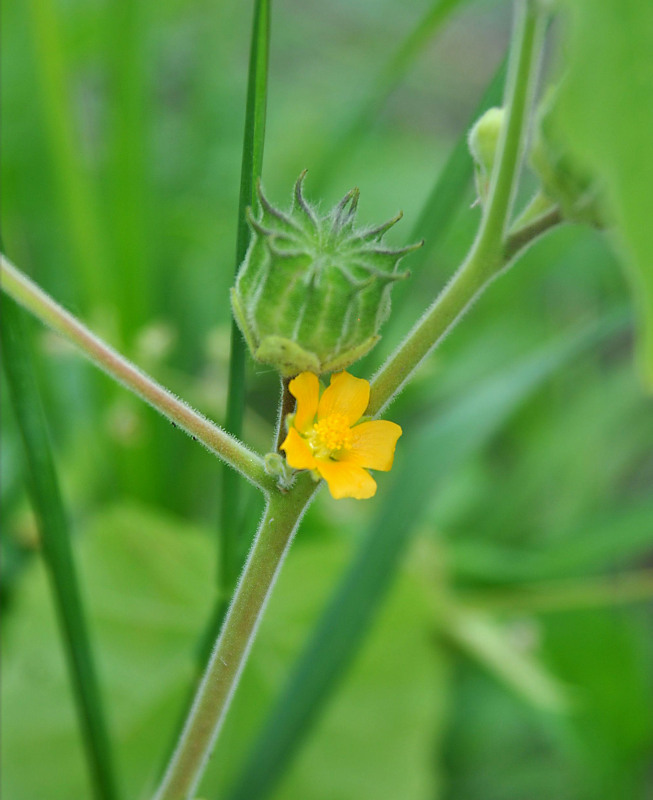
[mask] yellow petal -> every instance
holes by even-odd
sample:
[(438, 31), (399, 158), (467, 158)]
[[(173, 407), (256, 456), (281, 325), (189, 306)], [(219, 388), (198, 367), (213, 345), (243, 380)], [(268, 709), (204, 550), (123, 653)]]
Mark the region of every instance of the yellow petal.
[(316, 462), (310, 447), (306, 441), (302, 438), (294, 427), (291, 427), (288, 434), (281, 447), (285, 452), (288, 464), (295, 469), (315, 469)]
[(289, 384), (289, 391), (297, 400), (294, 425), (300, 432), (304, 432), (310, 428), (313, 423), (318, 408), (319, 388), (319, 381), (315, 374), (308, 372), (303, 372), (292, 380)]
[(331, 495), (336, 499), (348, 498), (365, 499), (372, 497), (376, 491), (376, 483), (369, 473), (357, 465), (350, 463), (325, 460), (318, 460), (316, 464), (318, 472), (327, 482)]
[(341, 461), (357, 465), (365, 468), (386, 471), (391, 469), (393, 462), (396, 443), (402, 432), (401, 426), (389, 421), (376, 420), (362, 423), (353, 427), (350, 432), (352, 437), (352, 444), (342, 456)]
[(331, 376), (330, 385), (324, 392), (319, 401), (318, 410), (318, 421), (334, 413), (344, 415), (350, 425), (354, 424), (364, 413), (369, 403), (370, 389), (369, 382), (355, 377), (347, 372), (340, 372)]

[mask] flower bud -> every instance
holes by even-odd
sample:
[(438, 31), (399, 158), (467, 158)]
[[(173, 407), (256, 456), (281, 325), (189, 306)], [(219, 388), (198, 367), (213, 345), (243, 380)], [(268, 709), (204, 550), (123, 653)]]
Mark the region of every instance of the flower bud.
[(293, 206), (285, 213), (273, 207), (258, 186), (259, 214), (248, 211), (248, 221), (252, 231), (252, 239), (231, 294), (233, 313), (255, 360), (273, 366), (286, 378), (304, 372), (322, 373), (342, 370), (367, 352), (379, 339), (379, 329), (390, 312), (390, 291), (395, 281), (406, 278), (409, 272), (397, 272), (398, 261), (408, 252), (419, 247), (421, 243), (400, 249), (389, 249), (382, 244), (382, 236), (402, 215), (374, 229), (356, 230), (353, 225), (359, 194), (358, 188), (351, 190), (329, 214), (322, 216), (306, 202), (301, 191), (305, 171), (296, 182)]
[(484, 203), (487, 198), (493, 168), (505, 115), (504, 108), (493, 107), (489, 109), (479, 118), (470, 131), (468, 138), (468, 146), (475, 163), (475, 175), (477, 191), (480, 200)]

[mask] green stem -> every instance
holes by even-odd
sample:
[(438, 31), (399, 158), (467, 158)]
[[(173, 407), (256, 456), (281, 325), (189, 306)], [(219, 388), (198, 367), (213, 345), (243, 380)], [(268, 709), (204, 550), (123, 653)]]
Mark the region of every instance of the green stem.
[(514, 228), (507, 237), (504, 246), (504, 259), (507, 264), (514, 259), (546, 232), (564, 222), (560, 208), (556, 206), (521, 226)]
[(31, 361), (31, 356), (23, 313), (12, 300), (4, 298), (0, 317), (3, 351), (3, 361), (8, 386), (25, 449), (29, 470), (31, 497), (38, 520), (43, 555), (49, 577), (79, 718), (82, 742), (88, 759), (94, 796), (100, 800), (114, 800), (118, 795), (110, 745), (74, 561), (69, 529), (49, 440), (47, 426)]
[(197, 412), (143, 372), (95, 335), (78, 320), (64, 309), (5, 258), (0, 256), (0, 272), (3, 290), (40, 320), (71, 341), (81, 349), (85, 356), (106, 373), (154, 407), (158, 411), (192, 436), (263, 491), (273, 491), (276, 487), (275, 480), (266, 474), (262, 458)]
[(543, 19), (537, 12), (535, 4), (528, 1), (519, 3), (509, 67), (506, 107), (507, 113), (506, 124), (501, 138), (487, 202), (478, 234), (467, 258), (449, 284), (371, 381), (371, 395), (368, 413), (376, 415), (393, 399), (425, 357), (459, 321), (478, 295), (482, 293), (507, 264), (504, 254), (504, 237), (510, 212), (523, 149), (526, 127), (541, 50), (540, 43), (544, 28)]
[(228, 709), (269, 597), (298, 525), (315, 490), (315, 485), (308, 475), (303, 475), (287, 495), (272, 494), (270, 498), (221, 632), (201, 683), (177, 747), (161, 785), (155, 796), (156, 800), (187, 800), (192, 797)]
[[(251, 238), (246, 216), (246, 209), (255, 205), (255, 192), (262, 170), (266, 114), (270, 29), (270, 0), (255, 0), (251, 39), (239, 202), (235, 267), (236, 273), (245, 256)], [(230, 470), (224, 469), (222, 480), (222, 498), (220, 510), (219, 554), (218, 565), (220, 594), (228, 600), (240, 568), (238, 534), (240, 529), (239, 508), (240, 486), (236, 475)], [(242, 432), (245, 398), (245, 365), (246, 349), (242, 335), (236, 323), (232, 319), (228, 390), (225, 423), (226, 430), (238, 437)]]

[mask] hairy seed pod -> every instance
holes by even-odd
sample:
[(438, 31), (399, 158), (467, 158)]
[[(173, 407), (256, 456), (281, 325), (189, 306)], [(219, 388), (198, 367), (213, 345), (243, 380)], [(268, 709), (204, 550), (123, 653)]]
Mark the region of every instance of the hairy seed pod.
[(390, 312), (390, 290), (395, 281), (406, 278), (409, 273), (396, 271), (399, 261), (408, 252), (422, 244), (391, 250), (382, 244), (383, 234), (401, 218), (401, 214), (381, 226), (366, 230), (356, 230), (353, 224), (359, 196), (358, 189), (352, 189), (328, 215), (322, 216), (306, 202), (302, 190), (305, 171), (295, 185), (293, 205), (287, 214), (273, 207), (258, 186), (259, 212), (256, 216), (248, 209), (248, 221), (252, 231), (252, 239), (231, 293), (233, 313), (255, 360), (273, 366), (286, 378), (307, 371), (317, 374), (342, 370), (365, 354), (379, 339), (379, 329)]

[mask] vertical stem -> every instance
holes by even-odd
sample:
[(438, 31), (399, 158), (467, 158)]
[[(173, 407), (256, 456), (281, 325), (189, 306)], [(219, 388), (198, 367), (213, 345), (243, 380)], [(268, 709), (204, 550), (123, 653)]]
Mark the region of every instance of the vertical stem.
[(537, 76), (545, 20), (533, 0), (518, 0), (516, 18), (511, 48), (506, 96), (506, 123), (500, 140), (488, 198), (478, 234), (466, 259), (448, 285), (374, 377), (371, 383), (371, 395), (368, 413), (377, 414), (391, 401), (429, 352), (459, 321), (478, 295), (482, 293), (505, 265), (504, 240), (523, 150), (527, 120)]
[(526, 137), (526, 124), (536, 86), (545, 28), (545, 16), (539, 8), (537, 0), (517, 0), (511, 52), (505, 97), (506, 121), (499, 141), (489, 194), (475, 249), (491, 251), (500, 247), (508, 224)]
[(192, 797), (228, 709), (269, 597), (300, 520), (316, 487), (308, 475), (303, 475), (292, 491), (285, 495), (275, 493), (271, 495), (220, 635), (199, 688), (176, 750), (160, 787), (155, 796), (156, 800), (187, 800)]
[(94, 796), (99, 800), (114, 800), (118, 795), (110, 745), (74, 561), (69, 530), (49, 441), (46, 422), (41, 405), (38, 386), (33, 372), (25, 322), (22, 312), (10, 298), (3, 298), (0, 320), (3, 350), (3, 361), (9, 391), (25, 448), (29, 470), (31, 497), (39, 522), (42, 550), (50, 582), (81, 727), (81, 737), (89, 765)]
[[(251, 42), (245, 125), (243, 147), (238, 218), (236, 257), (236, 271), (244, 259), (249, 243), (250, 234), (246, 219), (246, 208), (254, 205), (256, 184), (261, 177), (266, 114), (270, 27), (270, 0), (255, 0)], [(239, 568), (237, 555), (238, 551), (237, 535), (239, 530), (238, 518), (240, 486), (238, 477), (229, 469), (223, 469), (219, 540), (220, 554), (218, 566), (220, 594), (229, 595)], [(245, 344), (238, 326), (232, 320), (228, 393), (225, 428), (236, 437), (241, 436), (245, 398)]]

